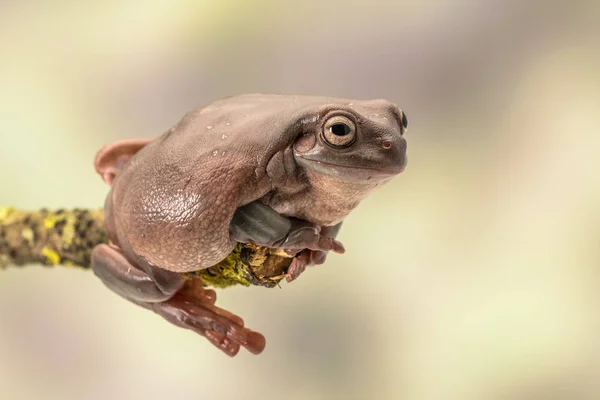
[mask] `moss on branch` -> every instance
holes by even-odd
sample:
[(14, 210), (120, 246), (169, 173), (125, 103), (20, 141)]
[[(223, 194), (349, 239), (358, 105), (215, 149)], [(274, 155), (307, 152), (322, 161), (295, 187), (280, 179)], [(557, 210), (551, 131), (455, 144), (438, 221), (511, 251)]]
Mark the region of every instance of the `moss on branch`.
[[(45, 209), (32, 211), (16, 209), (11, 207), (0, 207), (0, 268), (38, 264), (49, 266), (62, 266), (82, 268), (89, 268), (92, 249), (99, 244), (109, 242), (104, 223), (104, 212), (100, 209), (49, 210)], [(266, 248), (250, 244), (239, 244), (228, 257), (216, 265), (207, 269), (185, 274), (188, 279), (201, 278), (205, 285), (222, 288), (234, 285), (274, 287), (284, 278), (292, 259), (281, 250)]]

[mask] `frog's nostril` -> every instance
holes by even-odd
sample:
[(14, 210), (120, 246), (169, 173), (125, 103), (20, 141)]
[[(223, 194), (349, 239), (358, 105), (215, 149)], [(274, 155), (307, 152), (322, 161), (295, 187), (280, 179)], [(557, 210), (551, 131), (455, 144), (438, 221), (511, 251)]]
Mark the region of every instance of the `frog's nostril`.
[(392, 141), (390, 140), (384, 140), (382, 144), (383, 148), (386, 149), (390, 149), (392, 146)]

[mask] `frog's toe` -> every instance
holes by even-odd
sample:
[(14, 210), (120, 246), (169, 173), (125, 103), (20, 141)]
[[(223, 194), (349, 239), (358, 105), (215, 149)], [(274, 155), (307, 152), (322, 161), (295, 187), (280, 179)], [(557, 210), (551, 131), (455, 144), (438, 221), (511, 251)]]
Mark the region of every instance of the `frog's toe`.
[(243, 319), (228, 311), (215, 306), (216, 294), (211, 290), (199, 290), (197, 285), (193, 288), (184, 288), (172, 298), (162, 303), (156, 303), (152, 305), (153, 310), (170, 322), (180, 327), (191, 330), (205, 337), (215, 346), (230, 356), (235, 356), (242, 345), (251, 353), (258, 354), (264, 350), (266, 343), (264, 336), (245, 327)]

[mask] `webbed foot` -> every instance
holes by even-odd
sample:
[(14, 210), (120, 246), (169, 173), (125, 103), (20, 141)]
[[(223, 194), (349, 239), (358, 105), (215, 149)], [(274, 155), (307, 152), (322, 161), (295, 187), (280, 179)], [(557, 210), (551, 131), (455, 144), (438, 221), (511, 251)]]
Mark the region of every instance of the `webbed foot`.
[(235, 356), (239, 352), (241, 345), (253, 354), (259, 354), (264, 350), (266, 343), (265, 337), (261, 334), (244, 327), (244, 322), (242, 318), (228, 311), (215, 306), (216, 295), (215, 291), (203, 288), (201, 279), (195, 279), (187, 282), (183, 289), (179, 291), (170, 299), (164, 302), (150, 304), (151, 308), (168, 321), (180, 327), (191, 330), (202, 336), (206, 337), (212, 344), (231, 357)]
[(191, 330), (206, 338), (215, 346), (230, 356), (235, 356), (242, 345), (254, 355), (263, 352), (266, 342), (264, 336), (244, 327), (244, 321), (237, 315), (215, 306), (216, 294), (213, 290), (204, 288), (201, 279), (187, 280), (180, 274), (145, 265), (143, 270), (129, 262), (119, 248), (103, 244), (97, 246), (92, 253), (91, 265), (94, 272), (109, 289), (126, 299), (142, 307), (152, 310), (176, 326)]

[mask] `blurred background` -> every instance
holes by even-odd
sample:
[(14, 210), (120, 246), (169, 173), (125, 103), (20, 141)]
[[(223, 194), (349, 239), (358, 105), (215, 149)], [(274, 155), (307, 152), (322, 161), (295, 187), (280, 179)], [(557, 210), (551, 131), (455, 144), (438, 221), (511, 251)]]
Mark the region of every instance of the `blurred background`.
[(349, 251), (343, 256), (331, 255), (325, 265), (313, 268), (293, 284), (278, 289), (236, 288), (219, 292), (219, 305), (243, 316), (248, 326), (267, 335), (267, 350), (258, 357), (242, 352), (231, 360), (201, 338), (117, 297), (88, 271), (34, 266), (0, 272), (0, 399), (357, 399), (460, 400), (600, 399), (600, 158), (600, 2), (593, 0), (546, 0), (296, 1), (173, 0), (104, 2), (0, 0), (0, 203), (24, 208), (101, 207), (108, 189), (92, 169), (95, 152), (106, 143), (125, 138), (159, 136), (190, 110), (217, 98), (248, 92), (331, 95), (358, 98), (388, 98), (405, 110), (409, 120), (409, 164), (406, 172), (363, 202), (347, 220), (339, 236)]

